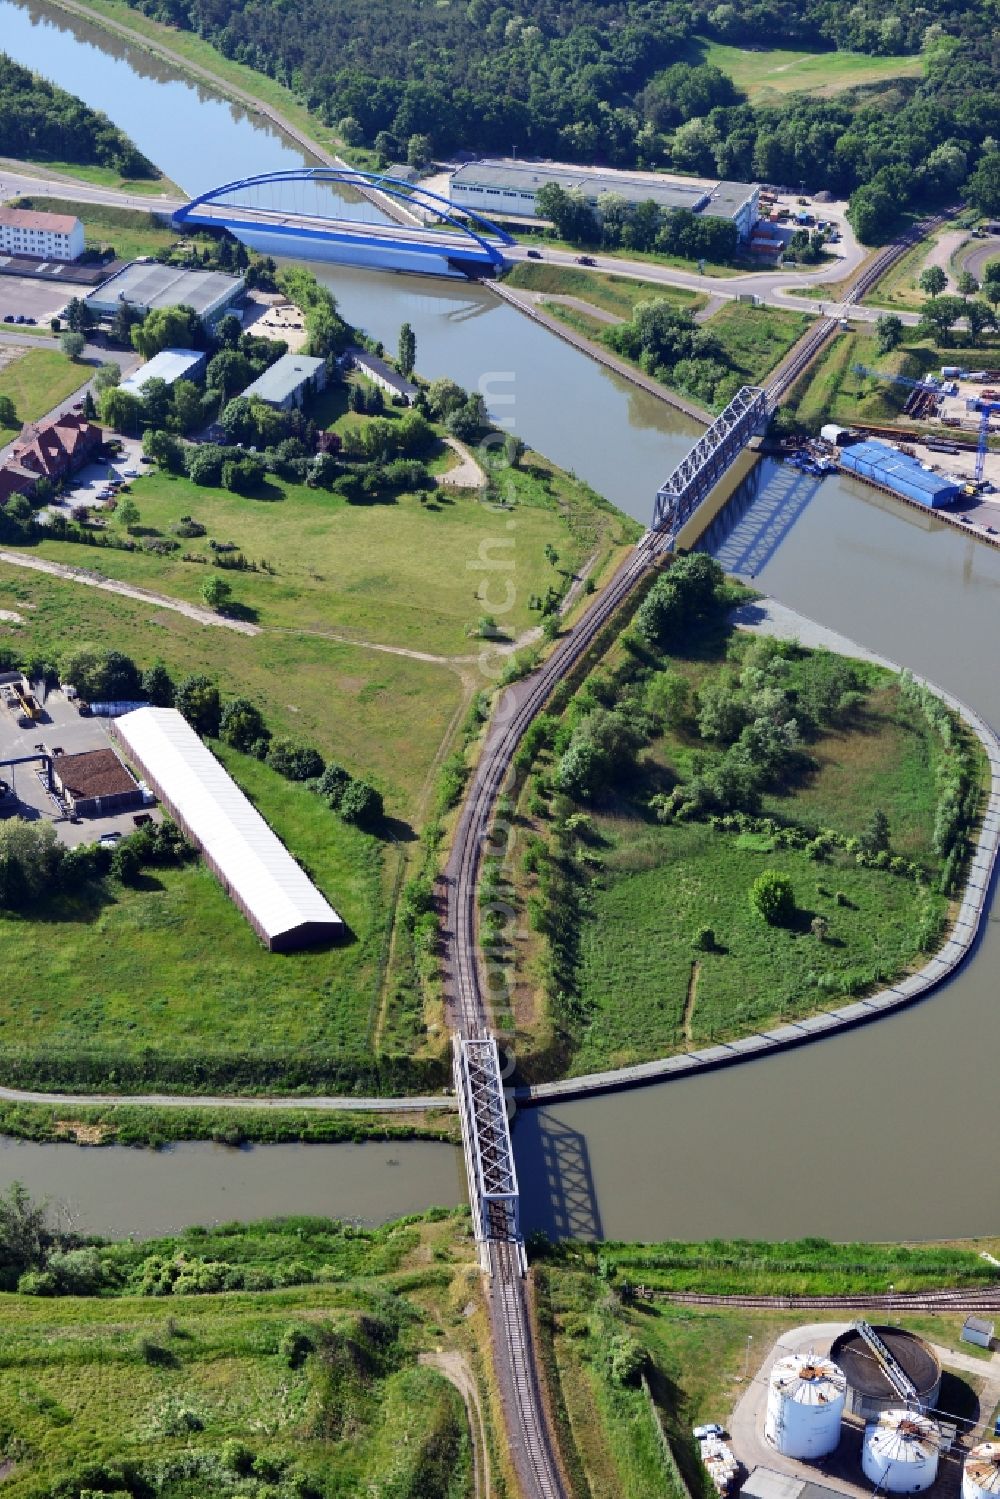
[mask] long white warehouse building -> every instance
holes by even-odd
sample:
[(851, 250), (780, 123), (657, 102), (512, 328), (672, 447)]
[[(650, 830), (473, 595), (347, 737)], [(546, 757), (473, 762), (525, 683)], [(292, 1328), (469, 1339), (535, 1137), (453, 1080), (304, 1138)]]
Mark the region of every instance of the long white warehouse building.
[(114, 737), (185, 834), (195, 844), (225, 890), (270, 950), (282, 952), (337, 939), (345, 934), (344, 923), (184, 717), (175, 709), (144, 707), (118, 717), (111, 726)]

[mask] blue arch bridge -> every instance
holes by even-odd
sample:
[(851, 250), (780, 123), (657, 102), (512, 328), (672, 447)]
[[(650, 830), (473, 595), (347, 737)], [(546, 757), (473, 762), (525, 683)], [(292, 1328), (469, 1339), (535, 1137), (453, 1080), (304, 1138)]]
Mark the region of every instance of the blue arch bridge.
[(447, 198), (420, 185), (384, 174), (367, 173), (347, 167), (317, 167), (263, 174), (224, 184), (191, 200), (172, 215), (176, 229), (227, 229), (248, 246), (265, 253), (373, 268), (470, 278), (494, 277), (505, 266), (504, 249), (517, 243), (508, 232), (472, 210), (456, 210)]

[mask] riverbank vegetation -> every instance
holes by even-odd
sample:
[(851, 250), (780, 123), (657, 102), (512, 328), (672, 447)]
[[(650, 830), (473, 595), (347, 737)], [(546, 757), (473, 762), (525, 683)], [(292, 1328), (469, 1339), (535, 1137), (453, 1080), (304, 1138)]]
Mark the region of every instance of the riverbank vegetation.
[(33, 162), (66, 164), (110, 169), (114, 186), (134, 179), (149, 182), (160, 177), (156, 168), (108, 117), (0, 52), (0, 155)]
[[(168, 1239), (112, 1244), (61, 1234), (23, 1198), (7, 1197), (2, 1215), (9, 1243), (3, 1266), (8, 1289), (0, 1296), (6, 1332), (4, 1368), (0, 1373), (0, 1441), (7, 1491), (17, 1499), (108, 1493), (142, 1499), (153, 1492), (167, 1499), (222, 1493), (259, 1499), (328, 1499), (361, 1492), (388, 1499), (472, 1499), (472, 1440), (481, 1441), (476, 1406), (474, 1438), (462, 1397), (440, 1370), (489, 1387), (475, 1341), (484, 1321), (472, 1248), (461, 1214), (434, 1212), (371, 1230), (317, 1217), (189, 1230)], [(487, 1440), (494, 1441), (488, 1402), (483, 1401)]]
[(488, 866), (485, 887), (500, 890), (528, 920), (512, 944), (497, 930), (495, 957), (514, 966), (518, 1061), (526, 1078), (601, 1070), (730, 1039), (880, 987), (939, 945), (950, 899), (959, 889), (981, 798), (983, 757), (979, 745), (942, 706), (911, 681), (870, 665), (739, 632), (726, 623), (732, 597), (714, 561), (694, 555), (680, 560), (654, 582), (627, 630), (575, 694), (533, 725), (519, 756), (518, 840), (505, 866)]

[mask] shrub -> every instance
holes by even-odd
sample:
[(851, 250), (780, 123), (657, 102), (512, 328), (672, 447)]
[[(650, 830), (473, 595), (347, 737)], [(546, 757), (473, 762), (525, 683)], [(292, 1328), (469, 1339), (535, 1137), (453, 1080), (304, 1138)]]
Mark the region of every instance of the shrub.
[(299, 745), (287, 739), (280, 739), (272, 742), (266, 757), (267, 763), (280, 774), (291, 780), (304, 781), (321, 777), (324, 771), (324, 763), (320, 753), (311, 747)]
[(711, 952), (715, 947), (715, 937), (713, 929), (709, 926), (701, 926), (692, 939), (692, 948), (696, 951)]
[(338, 811), (343, 819), (350, 823), (369, 828), (378, 823), (383, 815), (383, 801), (379, 792), (369, 784), (360, 780), (353, 780), (341, 797)]
[(794, 892), (790, 879), (774, 870), (765, 870), (752, 885), (749, 896), (751, 909), (771, 926), (786, 926), (790, 924), (795, 912)]
[(296, 1326), (289, 1326), (284, 1332), (279, 1343), (279, 1353), (291, 1369), (299, 1369), (315, 1346), (312, 1336), (307, 1329)]
[(316, 788), (319, 794), (324, 797), (332, 808), (339, 809), (342, 797), (351, 783), (352, 779), (348, 771), (335, 763), (331, 763), (326, 766), (318, 780)]

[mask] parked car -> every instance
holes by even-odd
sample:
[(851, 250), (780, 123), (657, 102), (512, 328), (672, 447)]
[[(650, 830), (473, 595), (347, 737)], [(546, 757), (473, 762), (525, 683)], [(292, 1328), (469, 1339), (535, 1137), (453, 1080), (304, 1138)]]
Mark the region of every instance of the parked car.
[(8, 313), (3, 315), (3, 321), (7, 323), (14, 323), (14, 314)]
[(527, 249), (527, 257), (534, 259), (542, 259), (542, 252), (536, 249)]
[(707, 1423), (693, 1427), (693, 1435), (697, 1440), (701, 1440), (711, 1437), (723, 1437), (725, 1434), (723, 1427), (716, 1423)]
[(113, 849), (122, 836), (121, 832), (113, 830), (105, 833), (99, 838), (99, 847), (106, 849)]

